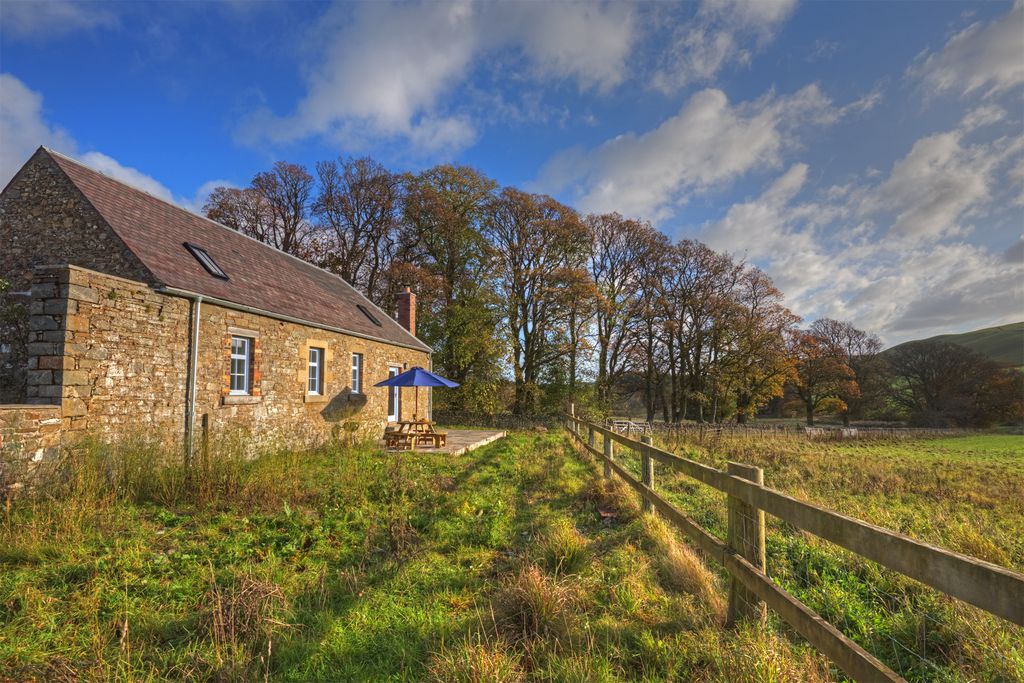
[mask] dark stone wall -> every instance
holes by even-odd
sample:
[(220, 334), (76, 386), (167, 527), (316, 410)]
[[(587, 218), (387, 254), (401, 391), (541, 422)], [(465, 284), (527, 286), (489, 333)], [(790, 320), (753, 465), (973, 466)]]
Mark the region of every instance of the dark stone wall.
[[(35, 267), (70, 264), (142, 282), (151, 282), (152, 277), (103, 220), (99, 214), (74, 186), (45, 150), (39, 149), (0, 194), (0, 278), (10, 283), (9, 291), (0, 305), (27, 304)], [(0, 402), (19, 402), (25, 399), (27, 362), (23, 327), (0, 323)]]
[(71, 264), (138, 281), (150, 282), (152, 277), (103, 220), (99, 214), (63, 173), (46, 151), (40, 149), (25, 165), (0, 196), (0, 277), (11, 282), (13, 291), (29, 291), (35, 266)]

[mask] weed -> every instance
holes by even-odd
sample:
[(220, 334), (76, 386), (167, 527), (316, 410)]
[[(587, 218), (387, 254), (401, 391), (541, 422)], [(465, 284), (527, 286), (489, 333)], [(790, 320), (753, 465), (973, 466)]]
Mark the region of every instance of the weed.
[[(794, 641), (776, 619), (763, 629), (722, 630), (719, 582), (679, 538), (640, 513), (635, 493), (603, 479), (592, 461), (576, 456), (560, 435), (515, 434), (463, 457), (423, 452), (394, 456), (364, 444), (297, 451), (262, 444), (255, 454), (240, 437), (211, 438), (188, 473), (179, 453), (139, 439), (115, 445), (83, 444), (65, 453), (52, 484), (18, 496), (0, 522), (0, 671), (12, 680), (297, 680), (608, 681), (831, 680), (835, 675), (821, 656)], [(769, 572), (873, 648), (920, 635), (923, 620), (934, 679), (994, 681), (1021, 680), (1024, 662), (1019, 633), (961, 605), (946, 601), (824, 542), (793, 534), (773, 524), (768, 535)], [(831, 445), (830, 457), (775, 449), (767, 481), (854, 509), (882, 522), (890, 521), (988, 553), (1021, 563), (1019, 504), (1003, 498), (1017, 484), (994, 481), (1020, 465), (1007, 453), (966, 462), (965, 482), (919, 453), (917, 468), (933, 479), (913, 482), (911, 469), (877, 449), (842, 451)], [(723, 496), (659, 471), (658, 490), (717, 533), (724, 533)], [(861, 461), (867, 469), (900, 473), (878, 479), (897, 495), (856, 494)], [(964, 487), (988, 480), (995, 482), (968, 502)], [(693, 452), (709, 462), (724, 455)], [(624, 451), (617, 461), (635, 468)]]
[(556, 576), (579, 573), (589, 562), (589, 554), (586, 540), (570, 521), (563, 519), (557, 521), (547, 532), (541, 544), (543, 562), (546, 569)]
[(251, 672), (257, 660), (265, 670), (270, 664), (274, 634), (290, 625), (284, 619), (288, 604), (281, 588), (273, 583), (260, 580), (244, 574), (223, 586), (211, 575), (210, 585), (201, 602), (207, 607), (199, 623), (212, 642), (218, 668), (229, 672), (232, 678), (239, 678), (243, 673)]
[(441, 683), (519, 683), (526, 680), (526, 675), (520, 664), (521, 655), (504, 640), (499, 637), (486, 642), (478, 636), (468, 638), (451, 646), (444, 645), (436, 652), (432, 654), (428, 668), (431, 680)]
[(724, 620), (725, 610), (725, 601), (716, 576), (688, 545), (679, 539), (677, 534), (671, 529), (663, 519), (655, 515), (643, 515), (644, 527), (654, 546), (654, 555), (658, 560), (660, 574), (670, 588), (697, 596), (717, 620)]
[(571, 629), (575, 609), (580, 601), (570, 587), (546, 575), (535, 565), (528, 565), (511, 578), (502, 583), (491, 603), (491, 610), (497, 630), (512, 641), (528, 640), (539, 637), (559, 641), (568, 637)]

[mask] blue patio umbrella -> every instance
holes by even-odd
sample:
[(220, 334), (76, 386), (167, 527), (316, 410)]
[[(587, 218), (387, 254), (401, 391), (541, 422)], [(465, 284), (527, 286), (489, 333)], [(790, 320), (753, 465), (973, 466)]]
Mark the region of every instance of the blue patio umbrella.
[(417, 366), (416, 366), (406, 371), (375, 384), (374, 387), (390, 387), (395, 386), (400, 387), (411, 386), (416, 387), (416, 401), (414, 405), (418, 406), (418, 390), (419, 386), (432, 387), (443, 387), (454, 388), (459, 386), (459, 384)]

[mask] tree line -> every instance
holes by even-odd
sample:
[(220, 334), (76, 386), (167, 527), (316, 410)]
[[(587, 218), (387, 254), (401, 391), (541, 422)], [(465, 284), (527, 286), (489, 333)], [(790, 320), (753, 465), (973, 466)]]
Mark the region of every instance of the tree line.
[[(803, 328), (769, 277), (758, 268), (692, 240), (672, 241), (648, 222), (611, 213), (586, 216), (548, 196), (506, 187), (468, 166), (441, 165), (416, 173), (399, 173), (370, 158), (344, 157), (317, 163), (313, 169), (281, 161), (242, 188), (216, 187), (203, 207), (208, 217), (341, 276), (383, 309), (392, 312), (397, 291), (409, 285), (418, 293), (418, 335), (434, 348), (434, 369), (462, 384), (460, 391), (438, 393), (439, 407), (458, 411), (528, 415), (559, 410), (571, 399), (597, 414), (613, 412), (624, 398), (637, 396), (647, 419), (746, 422), (768, 406), (799, 407), (810, 424), (821, 411), (840, 415), (844, 421), (882, 416), (936, 423), (977, 424), (1014, 419), (1019, 412), (1020, 378), (971, 355), (948, 359), (953, 349), (916, 347), (919, 358), (900, 348), (892, 359), (883, 358), (879, 338), (842, 321), (821, 319)], [(958, 367), (962, 380), (939, 379), (921, 364), (942, 357), (941, 370)]]

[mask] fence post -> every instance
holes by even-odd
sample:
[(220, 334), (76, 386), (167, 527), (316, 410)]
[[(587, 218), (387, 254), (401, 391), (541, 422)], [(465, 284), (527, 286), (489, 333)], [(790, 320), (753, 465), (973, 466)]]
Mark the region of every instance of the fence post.
[(604, 455), (606, 459), (604, 463), (604, 476), (607, 480), (611, 478), (612, 472), (609, 462), (614, 457), (613, 442), (607, 432), (604, 436)]
[(588, 446), (594, 449), (595, 443), (595, 432), (592, 426), (588, 425), (587, 429), (588, 433)]
[[(654, 487), (654, 460), (651, 458), (647, 449), (641, 450), (641, 471), (643, 484), (652, 491)], [(642, 501), (643, 512), (650, 513), (654, 512), (654, 506), (646, 497)], [(641, 442), (648, 446), (652, 445), (652, 435), (642, 435)]]
[[(728, 496), (728, 528), (727, 543), (730, 548), (742, 556), (763, 573), (766, 567), (765, 532), (765, 520), (764, 511), (753, 507), (733, 496)], [(746, 589), (735, 577), (731, 577), (729, 587), (729, 600), (727, 626), (733, 626), (742, 618), (754, 617), (763, 621), (767, 616), (767, 607), (757, 596)], [(732, 462), (728, 462), (728, 474), (752, 481), (760, 485), (764, 483), (763, 468)]]

